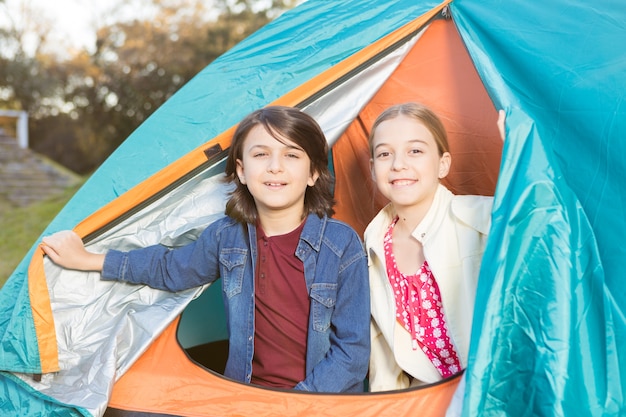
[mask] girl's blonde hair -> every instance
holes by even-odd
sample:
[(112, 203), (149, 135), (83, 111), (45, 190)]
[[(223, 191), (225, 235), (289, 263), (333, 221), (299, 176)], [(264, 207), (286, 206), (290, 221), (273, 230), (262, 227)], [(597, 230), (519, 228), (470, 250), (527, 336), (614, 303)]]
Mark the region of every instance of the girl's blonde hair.
[(371, 155), (373, 158), (373, 141), (376, 129), (382, 122), (395, 118), (402, 115), (418, 120), (430, 131), (434, 138), (437, 145), (439, 156), (441, 156), (446, 152), (450, 152), (447, 135), (445, 128), (439, 117), (429, 108), (422, 104), (414, 102), (408, 102), (389, 107), (378, 116), (371, 128), (368, 141)]

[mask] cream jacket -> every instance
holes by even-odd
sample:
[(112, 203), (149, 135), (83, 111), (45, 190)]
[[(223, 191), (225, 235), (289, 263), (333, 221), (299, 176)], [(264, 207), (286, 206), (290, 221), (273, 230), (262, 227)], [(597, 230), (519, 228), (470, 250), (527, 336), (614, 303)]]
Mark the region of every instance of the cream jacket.
[[(479, 271), (490, 225), (493, 198), (480, 196), (456, 196), (441, 184), (437, 191), (432, 205), (425, 217), (411, 235), (423, 244), (424, 255), (440, 288), (449, 333), (458, 351), (463, 369), (467, 365), (473, 310)], [(386, 205), (368, 225), (364, 237), (368, 257), (371, 299), (371, 333), (372, 341), (369, 380), (371, 392), (400, 389), (441, 380), (441, 375), (422, 351), (412, 349), (410, 334), (397, 321), (395, 315), (395, 300), (386, 272), (383, 245), (383, 238), (395, 214), (391, 205)]]

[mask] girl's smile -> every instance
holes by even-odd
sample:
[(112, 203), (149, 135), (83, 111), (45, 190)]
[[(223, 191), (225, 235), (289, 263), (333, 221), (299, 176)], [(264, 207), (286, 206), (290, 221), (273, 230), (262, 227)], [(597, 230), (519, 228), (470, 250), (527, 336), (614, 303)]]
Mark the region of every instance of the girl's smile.
[(409, 186), (414, 184), (418, 181), (417, 180), (399, 179), (395, 180), (391, 180), (390, 182), (392, 185), (393, 186), (398, 187)]
[(418, 217), (426, 212), (431, 203), (439, 184), (439, 180), (447, 175), (450, 164), (450, 154), (446, 152), (440, 155), (434, 136), (423, 123), (416, 119), (401, 114), (396, 117), (381, 122), (375, 129), (372, 145), (373, 155), (371, 162), (372, 174), (379, 190), (393, 204), (399, 213), (409, 211)]

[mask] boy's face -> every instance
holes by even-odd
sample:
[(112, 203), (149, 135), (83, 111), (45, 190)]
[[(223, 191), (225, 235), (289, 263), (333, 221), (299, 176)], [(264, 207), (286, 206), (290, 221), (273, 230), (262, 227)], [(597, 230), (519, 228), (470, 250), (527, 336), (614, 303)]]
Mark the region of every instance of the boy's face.
[(262, 125), (258, 125), (251, 129), (244, 141), (242, 148), (242, 158), (237, 160), (237, 174), (241, 183), (246, 185), (254, 199), (260, 216), (269, 213), (297, 214), (301, 219), (304, 206), (304, 197), (307, 186), (313, 186), (318, 178), (318, 173), (311, 174), (311, 161), (305, 151), (299, 146), (285, 137), (279, 141), (269, 134)]

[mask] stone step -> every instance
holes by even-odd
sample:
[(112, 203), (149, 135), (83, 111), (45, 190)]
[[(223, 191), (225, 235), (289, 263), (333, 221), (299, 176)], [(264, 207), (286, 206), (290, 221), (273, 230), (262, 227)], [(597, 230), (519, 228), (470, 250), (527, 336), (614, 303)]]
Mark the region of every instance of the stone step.
[(6, 200), (13, 206), (22, 207), (47, 198), (56, 194), (79, 181), (79, 177), (70, 171), (56, 165), (29, 149), (21, 149), (15, 139), (0, 135), (0, 198)]

